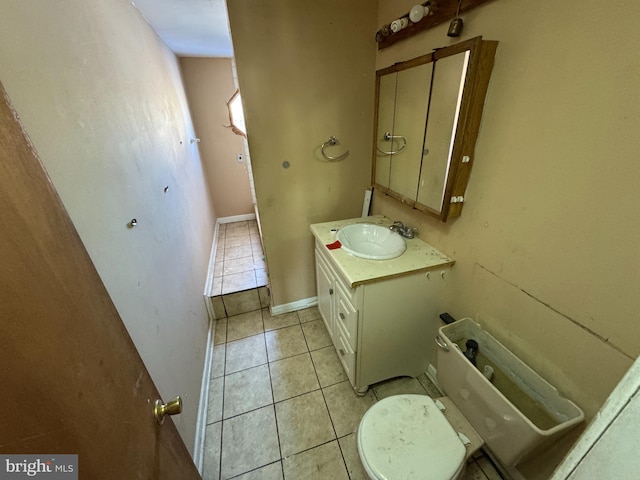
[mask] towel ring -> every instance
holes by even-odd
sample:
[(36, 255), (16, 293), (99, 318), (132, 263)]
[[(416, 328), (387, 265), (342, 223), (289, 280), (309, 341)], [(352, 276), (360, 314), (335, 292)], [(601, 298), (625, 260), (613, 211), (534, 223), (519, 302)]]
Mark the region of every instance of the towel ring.
[(321, 149), (322, 154), (327, 160), (332, 161), (339, 161), (345, 159), (349, 154), (349, 150), (340, 155), (336, 156), (329, 156), (325, 151), (326, 146), (334, 146), (339, 144), (339, 140), (334, 136), (330, 136), (328, 140), (322, 144)]
[(402, 151), (406, 147), (407, 143), (405, 136), (393, 135), (392, 136), (390, 132), (386, 132), (383, 137), (383, 140), (392, 142), (392, 146), (394, 140), (402, 140), (402, 144), (397, 150), (393, 151), (394, 150), (388, 151), (384, 151), (377, 147), (377, 151), (385, 155), (393, 155), (398, 153)]

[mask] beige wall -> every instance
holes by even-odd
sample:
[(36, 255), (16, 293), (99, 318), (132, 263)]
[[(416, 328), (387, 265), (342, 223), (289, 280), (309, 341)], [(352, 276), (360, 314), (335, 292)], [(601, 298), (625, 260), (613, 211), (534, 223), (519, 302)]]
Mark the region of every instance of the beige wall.
[[(473, 316), (592, 416), (640, 352), (639, 299), (637, 291), (640, 280), (640, 223), (636, 220), (640, 202), (638, 192), (640, 138), (635, 132), (640, 125), (640, 99), (637, 80), (640, 76), (640, 57), (634, 46), (640, 44), (640, 32), (637, 27), (640, 5), (621, 1), (610, 2), (605, 6), (595, 0), (562, 2), (513, 0), (509, 2), (492, 2), (464, 16), (464, 39), (477, 36), (500, 41), (477, 145), (475, 162), (461, 217), (445, 224), (402, 206), (388, 197), (375, 194), (373, 211), (420, 227), (420, 237), (458, 260), (451, 274), (445, 310), (457, 317)], [(377, 54), (377, 69), (454, 42), (446, 36), (447, 25), (438, 26)], [(412, 0), (380, 0), (379, 26), (410, 9)], [(521, 469), (531, 478), (544, 478), (555, 460), (549, 457)]]
[[(343, 2), (336, 0), (305, 3), (302, 7), (298, 1), (262, 2), (235, 0), (228, 5), (240, 85), (244, 100), (250, 152), (269, 274), (273, 306), (284, 305), (316, 296), (313, 244), (308, 225), (333, 219), (360, 216), (365, 188), (369, 185), (374, 84), (375, 26), (375, 10), (368, 1)], [(319, 147), (333, 134), (351, 154), (341, 162), (329, 163), (320, 155)], [(343, 151), (336, 147), (330, 153), (335, 156)], [(288, 169), (282, 168), (285, 161), (291, 165)]]
[[(42, 2), (34, 0), (3, 1), (0, 19), (0, 78), (24, 124), (130, 334), (164, 400), (180, 393), (184, 401), (184, 413), (174, 418), (188, 449), (193, 447), (208, 324), (203, 298), (203, 289), (215, 220), (196, 147), (188, 143), (193, 131), (176, 58), (158, 38), (128, 0), (116, 0), (107, 2), (71, 0), (63, 2)], [(133, 230), (125, 225), (134, 217), (140, 224)]]
[(254, 213), (246, 161), (240, 164), (237, 160), (237, 153), (245, 154), (243, 137), (237, 135), (224, 125), (229, 125), (229, 116), (226, 104), (237, 89), (234, 85), (231, 58), (197, 58), (181, 57), (180, 62), (185, 88), (196, 133), (200, 140), (199, 147), (206, 174), (207, 182), (210, 187), (213, 204), (219, 217), (227, 217)]

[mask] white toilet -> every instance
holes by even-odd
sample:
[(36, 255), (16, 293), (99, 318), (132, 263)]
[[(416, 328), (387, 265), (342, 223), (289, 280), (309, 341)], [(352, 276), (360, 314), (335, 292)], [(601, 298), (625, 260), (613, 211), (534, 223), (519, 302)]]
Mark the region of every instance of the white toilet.
[[(556, 390), (471, 319), (463, 319), (441, 328), (437, 340), (437, 378), (447, 396), (434, 400), (425, 395), (398, 395), (386, 398), (373, 405), (361, 419), (357, 437), (359, 456), (371, 480), (415, 479), (450, 480), (460, 478), (468, 457), (485, 442), (494, 457), (506, 468), (514, 466), (532, 452), (554, 441), (585, 418), (582, 410)], [(457, 345), (464, 345), (471, 337), (479, 343), (483, 358), (478, 357), (478, 368), (474, 367)], [(480, 372), (486, 364), (493, 368), (495, 377), (490, 381)]]
[[(359, 454), (363, 465), (370, 478), (378, 480), (396, 479), (420, 479), (449, 480), (458, 478), (462, 472), (467, 456), (467, 450), (463, 440), (445, 417), (433, 399), (425, 395), (396, 395), (384, 399), (374, 405), (366, 412), (361, 421), (357, 439)], [(429, 471), (428, 478), (424, 473)]]

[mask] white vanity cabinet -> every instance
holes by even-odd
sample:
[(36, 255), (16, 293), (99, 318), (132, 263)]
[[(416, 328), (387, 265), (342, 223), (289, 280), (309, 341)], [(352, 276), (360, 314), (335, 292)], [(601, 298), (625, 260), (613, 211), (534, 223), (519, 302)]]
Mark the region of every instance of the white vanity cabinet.
[[(356, 392), (363, 394), (371, 384), (399, 376), (417, 376), (425, 372), (433, 356), (434, 339), (440, 324), (441, 302), (448, 271), (453, 261), (419, 239), (407, 240), (407, 252), (397, 259), (378, 261), (354, 257), (339, 249), (330, 251), (326, 246), (332, 238), (332, 227), (335, 223), (311, 225), (316, 238), (315, 251), (318, 307), (345, 371)], [(366, 217), (370, 223), (388, 221), (383, 217)]]

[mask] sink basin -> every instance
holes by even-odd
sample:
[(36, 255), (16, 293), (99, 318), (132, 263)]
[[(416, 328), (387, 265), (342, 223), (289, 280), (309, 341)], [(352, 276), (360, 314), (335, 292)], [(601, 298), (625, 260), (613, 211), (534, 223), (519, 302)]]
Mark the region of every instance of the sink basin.
[(352, 224), (340, 229), (337, 234), (337, 238), (342, 245), (342, 249), (348, 253), (357, 257), (375, 260), (383, 260), (395, 258), (401, 255), (406, 249), (406, 242), (399, 234), (385, 227), (371, 224)]

